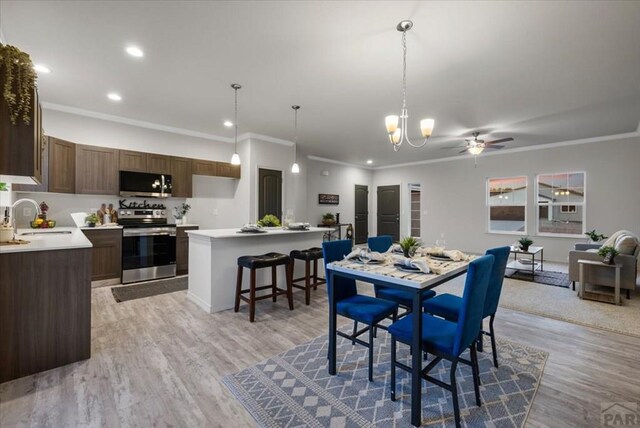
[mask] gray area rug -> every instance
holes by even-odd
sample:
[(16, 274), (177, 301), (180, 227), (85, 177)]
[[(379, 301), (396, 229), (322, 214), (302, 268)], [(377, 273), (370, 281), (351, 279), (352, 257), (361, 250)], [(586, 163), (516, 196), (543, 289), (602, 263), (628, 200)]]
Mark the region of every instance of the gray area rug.
[(111, 290), (116, 302), (121, 302), (164, 294), (188, 289), (188, 277), (185, 276), (173, 278), (151, 281), (124, 286), (113, 287)]
[(533, 279), (530, 273), (521, 271), (513, 271), (513, 273), (509, 273), (511, 269), (507, 269), (507, 273), (505, 276), (512, 279), (534, 282), (542, 284), (566, 288), (570, 288), (571, 282), (567, 273), (550, 271), (535, 271)]
[[(378, 337), (375, 342), (374, 382), (368, 382), (368, 350), (343, 338), (338, 337), (338, 375), (330, 376), (327, 370), (327, 336), (322, 336), (223, 379), (226, 385), (262, 427), (363, 427), (410, 426), (410, 374), (401, 370), (397, 370), (397, 402), (390, 401), (390, 340), (386, 331), (378, 330)], [(471, 368), (462, 364), (457, 373), (462, 425), (468, 427), (523, 427), (540, 381), (548, 353), (499, 338), (498, 345), (500, 369), (493, 368), (490, 352), (479, 353), (480, 362), (482, 407), (475, 406)], [(423, 380), (422, 422), (430, 427), (454, 427), (451, 394), (447, 391)], [(449, 362), (442, 362), (430, 374), (448, 383)], [(407, 346), (400, 344), (398, 348), (399, 361), (410, 364), (410, 357)]]

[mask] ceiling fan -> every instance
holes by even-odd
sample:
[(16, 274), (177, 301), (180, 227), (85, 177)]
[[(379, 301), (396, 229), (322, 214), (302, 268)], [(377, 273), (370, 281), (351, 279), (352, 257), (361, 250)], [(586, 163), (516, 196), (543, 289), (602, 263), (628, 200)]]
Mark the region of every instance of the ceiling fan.
[(473, 132), (473, 138), (465, 139), (467, 145), (463, 146), (445, 147), (443, 148), (447, 149), (464, 147), (464, 149), (458, 153), (463, 153), (468, 152), (471, 154), (476, 155), (481, 154), (483, 150), (488, 149), (501, 149), (505, 147), (498, 144), (509, 142), (514, 140), (514, 138), (510, 137), (500, 139), (491, 141), (485, 141), (478, 138), (480, 132)]

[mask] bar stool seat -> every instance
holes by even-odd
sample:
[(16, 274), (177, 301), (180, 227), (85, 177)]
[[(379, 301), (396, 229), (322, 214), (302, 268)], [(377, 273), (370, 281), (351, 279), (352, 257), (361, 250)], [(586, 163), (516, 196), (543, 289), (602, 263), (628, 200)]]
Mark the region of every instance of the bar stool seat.
[[(277, 302), (277, 296), (286, 294), (290, 310), (293, 310), (292, 281), (290, 265), (291, 263), (291, 258), (285, 254), (272, 252), (267, 254), (252, 256), (242, 256), (237, 259), (237, 279), (234, 312), (238, 312), (241, 299), (249, 304), (249, 312), (250, 322), (254, 322), (255, 318), (255, 302), (263, 299), (272, 298), (273, 302)], [(259, 269), (271, 267), (272, 273), (272, 283), (269, 285), (256, 286), (256, 271)], [(277, 287), (277, 275), (276, 270), (277, 266), (285, 266), (285, 272), (287, 288), (283, 289)], [(250, 269), (250, 289), (242, 289), (243, 268)], [(256, 291), (264, 290), (271, 289), (271, 293), (256, 297)], [(249, 292), (249, 297), (242, 296)]]
[[(322, 248), (314, 247), (303, 250), (292, 250), (290, 253), (291, 262), (290, 269), (291, 270), (290, 275), (292, 278), (292, 287), (305, 290), (305, 301), (306, 305), (310, 305), (310, 288), (317, 290), (317, 286), (326, 283), (325, 278), (318, 277), (318, 260), (323, 259)], [(293, 275), (296, 259), (305, 262), (305, 276), (293, 279)], [(311, 274), (311, 264), (313, 261), (313, 274)], [(304, 285), (296, 283), (304, 280)], [(313, 282), (310, 281), (313, 277)]]

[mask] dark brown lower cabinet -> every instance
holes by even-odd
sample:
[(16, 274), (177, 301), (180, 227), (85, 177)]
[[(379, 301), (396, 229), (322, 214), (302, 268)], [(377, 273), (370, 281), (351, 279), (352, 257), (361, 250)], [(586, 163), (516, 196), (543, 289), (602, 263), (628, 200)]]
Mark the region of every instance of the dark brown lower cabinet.
[(92, 251), (92, 260), (91, 279), (92, 281), (109, 279), (121, 277), (122, 255), (122, 229), (83, 229), (84, 234), (91, 242), (93, 246)]
[(189, 262), (188, 263), (189, 249), (189, 239), (186, 233), (187, 230), (198, 230), (198, 226), (187, 226), (183, 227), (177, 227), (176, 238), (176, 273), (179, 275), (187, 274)]
[(91, 334), (91, 248), (30, 252), (19, 252), (0, 255), (0, 383), (89, 358)]

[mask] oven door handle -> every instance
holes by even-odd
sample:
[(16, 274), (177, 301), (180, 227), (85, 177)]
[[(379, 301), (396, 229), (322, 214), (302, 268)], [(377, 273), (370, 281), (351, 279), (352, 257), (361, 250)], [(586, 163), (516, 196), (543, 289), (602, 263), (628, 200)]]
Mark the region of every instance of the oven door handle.
[(175, 236), (177, 235), (173, 232), (164, 232), (144, 233), (134, 233), (128, 232), (130, 233), (124, 233), (123, 236), (126, 237), (136, 237), (155, 236)]

